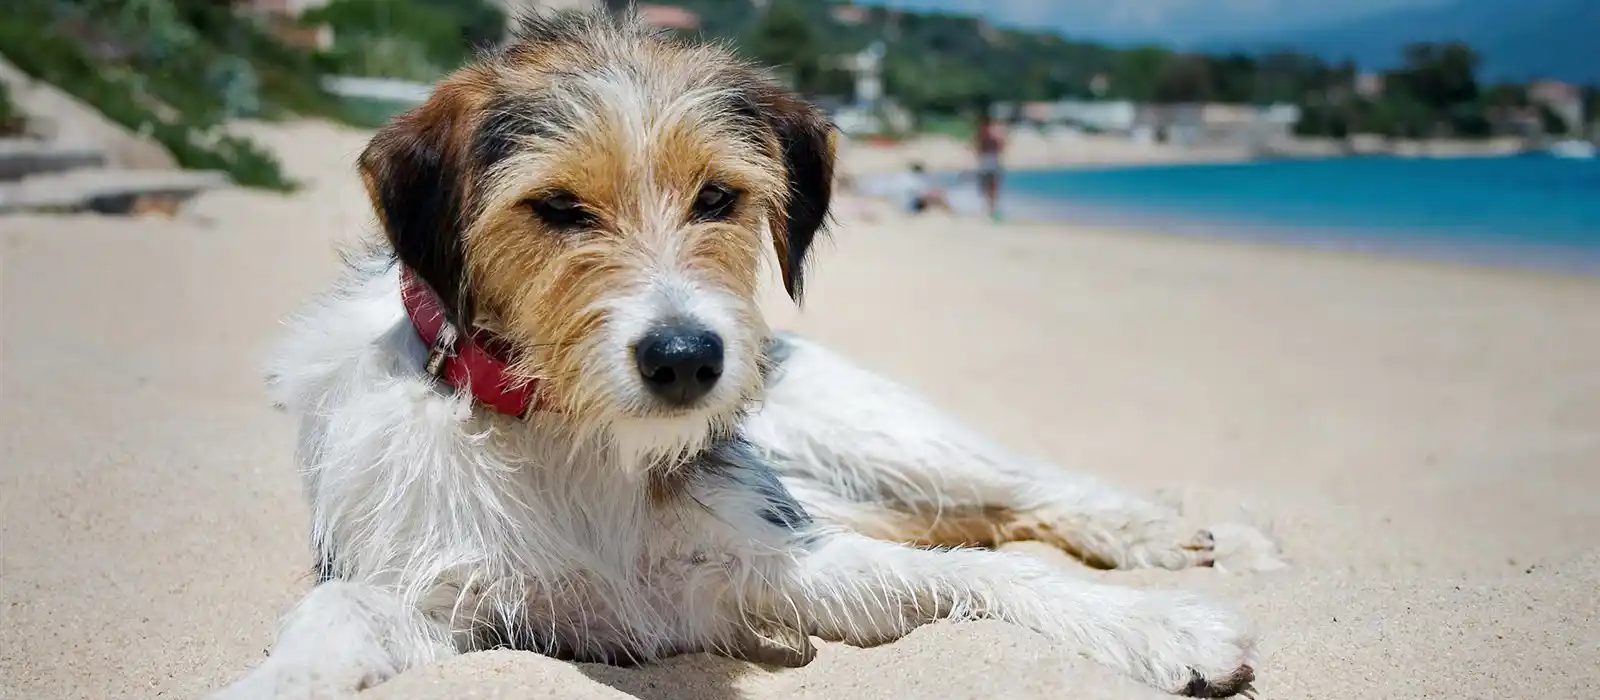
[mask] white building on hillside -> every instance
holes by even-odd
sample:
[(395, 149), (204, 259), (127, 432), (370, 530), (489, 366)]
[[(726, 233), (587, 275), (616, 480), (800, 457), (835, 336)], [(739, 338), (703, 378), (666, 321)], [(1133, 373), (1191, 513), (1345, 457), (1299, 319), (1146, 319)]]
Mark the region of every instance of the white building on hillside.
[(301, 25), (298, 20), (303, 13), (325, 6), (329, 0), (246, 0), (237, 5), (242, 11), (257, 18), (275, 35), (286, 42), (306, 48), (326, 49), (331, 46), (333, 38), (331, 30), (327, 26), (309, 27)]

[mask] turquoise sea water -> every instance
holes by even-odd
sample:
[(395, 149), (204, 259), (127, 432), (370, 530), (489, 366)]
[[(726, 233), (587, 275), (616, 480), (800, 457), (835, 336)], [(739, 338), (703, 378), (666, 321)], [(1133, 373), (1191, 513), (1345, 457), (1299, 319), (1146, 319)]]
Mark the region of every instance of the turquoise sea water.
[(1178, 233), (1234, 237), (1384, 253), (1465, 259), (1480, 262), (1560, 268), (1567, 271), (1600, 273), (1600, 160), (1559, 159), (1541, 154), (1503, 157), (1422, 159), (1383, 157), (1269, 161), (1247, 163), (1007, 172), (1003, 208), (1013, 218), (1070, 220), (1101, 225), (1119, 225)]

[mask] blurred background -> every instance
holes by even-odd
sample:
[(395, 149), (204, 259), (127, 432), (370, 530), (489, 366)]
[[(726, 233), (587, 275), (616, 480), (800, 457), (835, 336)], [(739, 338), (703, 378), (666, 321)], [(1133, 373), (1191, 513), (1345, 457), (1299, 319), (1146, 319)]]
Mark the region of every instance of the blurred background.
[[(669, 31), (728, 42), (825, 108), (855, 148), (841, 183), (852, 190), (922, 207), (930, 203), (969, 213), (984, 208), (1029, 218), (1162, 227), (1176, 232), (1229, 233), (1390, 250), (1448, 252), (1587, 268), (1594, 262), (1600, 207), (1593, 160), (1600, 108), (1599, 5), (1589, 0), (1370, 0), (1318, 7), (1267, 0), (1142, 0), (1111, 5), (1063, 0), (850, 2), (838, 0), (681, 0), (637, 5), (642, 20)], [(607, 3), (582, 0), (12, 0), (0, 38), (0, 120), (14, 182), (26, 170), (62, 170), (109, 158), (114, 166), (211, 171), (202, 177), (143, 177), (171, 188), (216, 186), (218, 172), (239, 185), (288, 191), (293, 185), (273, 153), (222, 126), (229, 121), (314, 117), (368, 128), (427, 97), (430, 82), (505, 38), (518, 12), (582, 10)], [(1002, 168), (1022, 171), (985, 197), (976, 184), (975, 120), (981, 113), (996, 119)], [(15, 95), (31, 76), (116, 125), (89, 136), (61, 100)], [(1303, 162), (1245, 169), (1202, 166), (1292, 159)], [(1196, 165), (1190, 168), (1105, 168), (1154, 163)], [(1470, 156), (1502, 156), (1485, 162), (1461, 163)], [(22, 210), (21, 193), (2, 206)]]

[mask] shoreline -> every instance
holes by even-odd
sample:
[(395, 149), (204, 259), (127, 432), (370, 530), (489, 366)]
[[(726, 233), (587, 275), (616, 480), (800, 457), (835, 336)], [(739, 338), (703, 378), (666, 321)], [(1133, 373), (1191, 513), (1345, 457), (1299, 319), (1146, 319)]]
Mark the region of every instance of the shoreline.
[(1489, 243), (1425, 235), (1409, 230), (1351, 229), (1209, 218), (1194, 214), (1148, 215), (1014, 194), (1002, 206), (1007, 215), (1003, 221), (1044, 226), (1078, 226), (1215, 242), (1233, 242), (1366, 257), (1495, 269), (1508, 269), (1600, 280), (1600, 250), (1574, 246)]
[(916, 225), (919, 218), (942, 221), (970, 221), (975, 228), (997, 228), (1032, 235), (1099, 236), (1133, 238), (1156, 242), (1208, 245), (1270, 252), (1292, 257), (1350, 260), (1361, 264), (1392, 265), (1470, 273), (1569, 281), (1585, 285), (1600, 285), (1600, 254), (1587, 251), (1594, 258), (1575, 261), (1565, 250), (1551, 247), (1497, 247), (1492, 251), (1471, 252), (1443, 243), (1407, 246), (1351, 238), (1332, 231), (1288, 228), (1264, 229), (1254, 235), (1197, 229), (1201, 226), (1224, 227), (1227, 222), (1194, 222), (1186, 226), (1174, 220), (1071, 220), (1026, 214), (1006, 216), (999, 225), (980, 215), (964, 212), (913, 215), (896, 207), (886, 198), (851, 193), (846, 197), (857, 197), (877, 205), (867, 217), (851, 214), (844, 222), (855, 225)]
[[(1456, 140), (1387, 140), (1359, 134), (1344, 144), (1329, 139), (1297, 138), (1256, 149), (1240, 145), (1185, 146), (1137, 142), (1125, 137), (1100, 134), (1052, 134), (1028, 129), (1011, 134), (1003, 160), (1006, 171), (1031, 171), (1103, 167), (1111, 168), (1163, 165), (1235, 163), (1373, 157), (1430, 159), (1510, 157), (1543, 151), (1515, 137), (1500, 137), (1478, 141)], [(849, 178), (868, 178), (907, 170), (913, 162), (921, 162), (929, 171), (970, 171), (975, 163), (968, 143), (944, 135), (922, 134), (894, 144), (876, 144), (862, 140), (842, 140), (839, 145), (840, 173)]]
[[(1494, 269), (1508, 269), (1593, 279), (1600, 278), (1600, 248), (1574, 245), (1493, 242), (1456, 237), (1404, 227), (1390, 228), (1343, 227), (1231, 217), (1194, 212), (1159, 212), (1133, 211), (1118, 205), (1026, 194), (1006, 194), (1002, 185), (1002, 223), (1044, 226), (1076, 226), (1218, 242), (1225, 241), (1376, 258)], [(1007, 168), (1011, 172), (1086, 171), (1218, 165), (1268, 164), (1285, 160), (1406, 159), (1418, 157), (1383, 153), (1235, 160), (1192, 160), (1100, 162), (1067, 165)], [(981, 213), (981, 198), (968, 170), (943, 170), (928, 173), (944, 190), (956, 216), (989, 222)], [(851, 182), (850, 194), (892, 206), (897, 216), (916, 216), (901, 210), (892, 187), (896, 173), (878, 173)], [(1517, 158), (1525, 153), (1499, 153), (1436, 154), (1422, 157), (1440, 159)]]
[(1379, 263), (1402, 264), (1569, 279), (1592, 284), (1600, 284), (1600, 253), (1585, 250), (1586, 258), (1576, 259), (1570, 250), (1552, 246), (1467, 246), (1423, 239), (1391, 241), (1359, 236), (1332, 229), (1276, 227), (1249, 228), (1222, 222), (1191, 221), (1188, 226), (1169, 219), (1165, 223), (1103, 220), (1075, 221), (1025, 215), (1005, 218), (1005, 222), (1029, 228), (1067, 227), (1154, 238), (1275, 250), (1319, 256), (1333, 256)]

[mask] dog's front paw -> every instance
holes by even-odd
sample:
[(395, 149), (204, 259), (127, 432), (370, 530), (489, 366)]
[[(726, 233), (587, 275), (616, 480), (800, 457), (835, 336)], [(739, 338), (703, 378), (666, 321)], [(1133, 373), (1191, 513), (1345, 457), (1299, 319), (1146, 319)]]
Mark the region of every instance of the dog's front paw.
[(1193, 528), (1175, 520), (1163, 520), (1150, 523), (1132, 533), (1123, 546), (1114, 566), (1121, 569), (1144, 568), (1156, 568), (1179, 570), (1194, 567), (1211, 567), (1215, 561), (1216, 539), (1209, 530)]
[(1177, 593), (1155, 593), (1139, 604), (1132, 618), (1126, 622), (1135, 639), (1142, 639), (1146, 648), (1135, 650), (1131, 663), (1133, 673), (1147, 683), (1174, 693), (1194, 697), (1229, 697), (1246, 690), (1254, 679), (1255, 650), (1253, 636), (1234, 614), (1189, 594)]
[(1210, 531), (1193, 527), (1176, 516), (1160, 512), (1105, 512), (1083, 518), (1083, 523), (1064, 527), (1060, 531), (1067, 533), (1063, 544), (1067, 549), (1076, 551), (1087, 565), (1107, 569), (1159, 568), (1173, 570), (1211, 566), (1215, 560), (1216, 541)]

